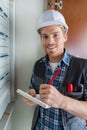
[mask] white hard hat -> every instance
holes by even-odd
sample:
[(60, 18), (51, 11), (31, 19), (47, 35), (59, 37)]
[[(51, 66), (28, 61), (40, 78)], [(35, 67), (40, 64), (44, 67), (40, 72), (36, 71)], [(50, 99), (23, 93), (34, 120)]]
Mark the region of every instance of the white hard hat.
[(38, 22), (36, 27), (37, 31), (42, 28), (47, 26), (56, 25), (60, 25), (64, 27), (66, 32), (68, 31), (68, 25), (67, 25), (64, 17), (60, 12), (53, 10), (46, 10), (48, 11), (44, 11), (40, 17), (39, 21)]

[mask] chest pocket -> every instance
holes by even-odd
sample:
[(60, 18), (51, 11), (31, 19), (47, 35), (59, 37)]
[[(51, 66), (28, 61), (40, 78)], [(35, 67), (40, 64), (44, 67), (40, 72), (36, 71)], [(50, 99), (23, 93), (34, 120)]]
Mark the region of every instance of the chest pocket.
[(70, 93), (66, 92), (66, 95), (70, 97), (78, 100), (82, 100), (83, 96), (83, 92), (74, 92)]

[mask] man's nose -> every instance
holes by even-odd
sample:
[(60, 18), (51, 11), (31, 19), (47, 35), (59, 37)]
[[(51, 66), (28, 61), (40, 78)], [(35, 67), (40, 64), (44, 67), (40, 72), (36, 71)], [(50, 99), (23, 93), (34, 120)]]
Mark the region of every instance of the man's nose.
[(49, 44), (51, 44), (55, 41), (54, 40), (53, 36), (49, 36)]

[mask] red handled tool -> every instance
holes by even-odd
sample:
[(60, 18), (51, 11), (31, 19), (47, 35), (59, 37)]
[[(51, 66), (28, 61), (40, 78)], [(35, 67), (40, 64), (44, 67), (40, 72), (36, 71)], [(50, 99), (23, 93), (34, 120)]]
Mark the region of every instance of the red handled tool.
[(67, 91), (69, 92), (73, 92), (73, 84), (69, 83), (68, 86)]
[(56, 72), (48, 83), (48, 84), (52, 84), (53, 82), (59, 74), (61, 72), (61, 68), (59, 68)]

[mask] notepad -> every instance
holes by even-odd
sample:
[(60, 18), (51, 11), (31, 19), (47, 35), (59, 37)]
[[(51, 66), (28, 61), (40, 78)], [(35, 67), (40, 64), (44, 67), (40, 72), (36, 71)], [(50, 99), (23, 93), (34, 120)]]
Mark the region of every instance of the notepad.
[(50, 106), (45, 103), (41, 101), (39, 95), (36, 94), (36, 97), (34, 97), (20, 89), (17, 89), (17, 93), (21, 95), (26, 98), (27, 98), (32, 101), (46, 109), (52, 107)]

